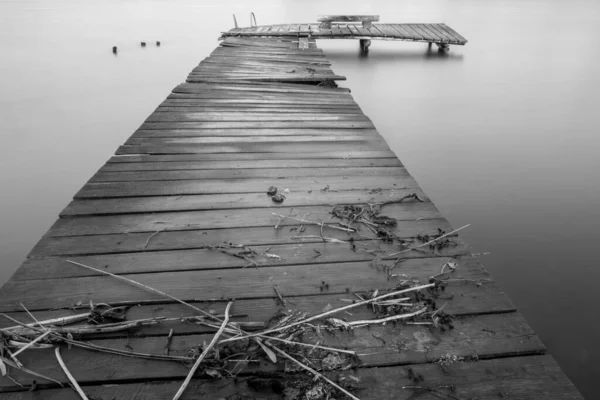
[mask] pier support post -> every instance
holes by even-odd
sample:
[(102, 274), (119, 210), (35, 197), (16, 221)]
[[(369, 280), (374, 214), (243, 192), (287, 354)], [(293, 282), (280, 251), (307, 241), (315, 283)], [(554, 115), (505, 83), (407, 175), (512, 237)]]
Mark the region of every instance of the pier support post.
[(444, 43), (436, 43), (436, 44), (438, 47), (438, 51), (440, 52), (444, 52), (449, 51), (449, 45)]
[(369, 51), (370, 50), (368, 50), (371, 44), (371, 41), (368, 39), (359, 39), (359, 43), (361, 51), (365, 53)]

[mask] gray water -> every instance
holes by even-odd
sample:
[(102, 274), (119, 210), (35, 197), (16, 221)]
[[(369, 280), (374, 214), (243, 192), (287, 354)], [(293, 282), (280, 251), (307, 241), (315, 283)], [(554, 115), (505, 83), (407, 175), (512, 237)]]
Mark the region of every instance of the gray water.
[[(354, 97), (436, 205), (455, 227), (472, 224), (462, 235), (475, 252), (490, 252), (481, 259), (523, 314), (582, 393), (589, 399), (595, 398), (596, 380), (600, 375), (598, 338), (600, 334), (596, 294), (600, 270), (595, 252), (600, 228), (600, 156), (598, 97), (600, 52), (600, 5), (591, 1), (400, 1), (372, 3), (340, 1), (324, 4), (318, 1), (243, 2), (219, 1), (44, 1), (0, 1), (0, 185), (0, 284), (9, 278), (72, 196), (202, 58), (215, 48), (219, 32), (233, 27), (231, 12), (236, 14), (241, 25), (249, 25), (249, 11), (255, 11), (259, 24), (313, 22), (319, 13), (380, 14), (383, 22), (445, 22), (469, 39), (467, 47), (453, 47), (445, 57), (419, 43), (373, 42), (369, 57), (360, 57), (356, 41), (318, 41), (333, 62), (336, 73), (347, 76)], [(120, 47), (117, 57), (110, 52), (113, 45)], [(138, 45), (141, 40), (150, 43), (144, 50)]]

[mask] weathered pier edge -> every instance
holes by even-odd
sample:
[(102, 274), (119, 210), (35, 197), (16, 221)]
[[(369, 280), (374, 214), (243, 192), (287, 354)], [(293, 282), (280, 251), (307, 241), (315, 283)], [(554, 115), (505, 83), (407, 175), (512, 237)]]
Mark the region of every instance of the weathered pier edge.
[[(274, 342), (263, 345), (285, 350), (314, 369), (323, 369), (331, 381), (346, 388), (360, 399), (448, 398), (453, 399), (582, 399), (528, 324), (459, 237), (441, 215), (393, 153), (349, 93), (331, 83), (345, 78), (334, 74), (314, 39), (283, 36), (271, 38), (228, 38), (187, 77), (83, 187), (0, 292), (0, 311), (19, 321), (45, 320), (95, 311), (91, 317), (104, 325), (107, 307), (127, 306), (126, 321), (145, 320), (133, 329), (96, 332), (87, 320), (70, 331), (46, 334), (55, 341), (45, 349), (28, 349), (16, 357), (25, 367), (56, 381), (34, 376), (14, 366), (6, 342), (2, 358), (9, 375), (0, 378), (1, 399), (79, 399), (56, 360), (53, 345), (61, 346), (64, 363), (90, 399), (171, 399), (181, 386), (196, 356), (208, 346), (220, 324), (196, 318), (199, 312), (168, 298), (106, 275), (103, 271), (134, 280), (192, 304), (207, 313), (222, 315), (230, 298), (235, 298), (230, 319), (252, 333), (281, 324), (281, 312), (300, 318), (293, 311), (316, 315), (402, 288), (433, 283), (433, 288), (407, 293), (404, 300), (388, 298), (377, 305), (355, 307), (331, 316), (339, 320), (317, 320), (297, 326), (304, 334), (291, 336), (294, 341), (357, 352), (359, 361), (347, 354)], [(343, 398), (330, 384), (304, 371), (284, 373), (294, 366), (279, 353), (275, 364), (258, 344), (245, 340), (239, 348), (219, 344), (219, 357), (212, 352), (184, 392), (183, 399), (310, 398)], [(375, 319), (421, 312), (417, 317), (381, 325)], [(96, 349), (58, 343), (56, 335), (86, 342)], [(286, 198), (275, 199), (265, 193), (273, 185)], [(6, 338), (11, 321), (2, 317), (0, 324)], [(36, 337), (44, 331), (20, 331), (21, 336)], [(100, 345), (120, 351), (120, 355), (97, 350)], [(366, 320), (363, 327), (348, 328), (343, 325)]]

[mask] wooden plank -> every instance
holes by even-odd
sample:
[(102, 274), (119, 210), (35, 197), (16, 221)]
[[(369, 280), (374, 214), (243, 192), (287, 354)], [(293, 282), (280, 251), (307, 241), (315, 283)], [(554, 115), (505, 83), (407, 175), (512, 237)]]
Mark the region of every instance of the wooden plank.
[[(216, 229), (223, 228), (273, 226), (277, 223), (278, 218), (272, 216), (268, 209), (244, 209), (177, 212), (168, 212), (148, 215), (142, 214), (132, 214), (109, 216), (97, 216), (62, 219), (57, 220), (49, 232), (47, 236), (69, 236), (111, 234), (127, 232), (148, 232), (199, 229)], [(386, 207), (386, 214), (398, 220), (431, 219), (441, 218), (439, 212), (432, 203), (422, 203), (392, 204)], [(310, 213), (312, 220), (335, 224), (340, 220), (331, 215), (331, 206), (307, 206), (306, 207), (284, 208), (279, 209), (280, 213), (284, 215), (290, 214), (298, 218)], [(265, 195), (265, 203), (272, 201)]]
[[(238, 208), (277, 208), (281, 204), (265, 202), (263, 193), (250, 193), (242, 195), (217, 194), (140, 197), (97, 199), (74, 200), (61, 212), (62, 216), (117, 214), (152, 212), (181, 211)], [(296, 193), (288, 198), (285, 204), (291, 206), (338, 204), (359, 204), (380, 202), (384, 202), (394, 198), (399, 198), (409, 195), (416, 194), (426, 201), (428, 198), (418, 188), (408, 189), (380, 190), (377, 194), (363, 193), (356, 191)], [(214, 204), (210, 201), (219, 201)], [(383, 194), (389, 196), (384, 198)]]
[[(386, 143), (382, 141), (370, 140), (364, 140), (360, 141), (352, 141), (340, 143), (332, 142), (322, 142), (318, 144), (312, 143), (266, 143), (256, 144), (250, 143), (218, 145), (171, 145), (153, 146), (149, 145), (123, 146), (119, 147), (116, 153), (117, 155), (136, 154), (195, 154), (253, 152), (293, 152), (297, 151), (302, 152), (319, 152), (342, 151), (351, 151), (357, 148), (363, 147), (367, 147), (373, 150), (387, 150), (389, 149)], [(164, 128), (185, 128), (190, 126), (170, 125)]]
[(409, 31), (402, 25), (404, 24), (390, 24), (390, 28), (391, 28), (397, 31), (400, 37), (404, 39), (416, 39), (417, 37), (414, 31)]
[(318, 22), (355, 22), (370, 21), (374, 22), (379, 21), (380, 15), (320, 15), (316, 18)]
[(456, 43), (456, 42), (455, 38), (450, 35), (442, 29), (440, 28), (438, 24), (425, 24), (426, 27), (430, 30), (434, 32), (441, 38), (443, 38), (446, 43)]
[(340, 93), (349, 93), (349, 88), (328, 88), (310, 85), (284, 84), (261, 84), (257, 83), (253, 84), (237, 84), (233, 85), (221, 84), (182, 83), (174, 88), (172, 92), (199, 92), (207, 90), (216, 91), (221, 91), (221, 90), (237, 92), (255, 92), (278, 93), (301, 93), (325, 95), (337, 95)]
[(398, 24), (393, 26), (395, 27), (393, 28), (400, 29), (401, 29), (405, 31), (411, 36), (413, 40), (426, 40), (426, 38), (419, 32), (415, 29), (413, 28), (412, 24)]
[[(151, 252), (158, 258), (158, 251), (165, 251), (199, 249), (209, 246), (216, 246), (225, 243), (242, 243), (246, 245), (265, 245), (322, 243), (321, 238), (295, 238), (295, 236), (320, 236), (320, 227), (306, 225), (302, 227), (294, 221), (286, 220), (281, 222), (282, 229), (273, 229), (274, 225), (265, 227), (207, 229), (180, 231), (140, 232), (120, 233), (109, 235), (59, 237), (45, 236), (35, 247), (29, 255), (33, 258), (39, 258), (47, 256), (130, 253), (135, 252)], [(449, 223), (443, 219), (428, 219), (416, 221), (403, 221), (401, 228), (393, 229), (393, 233), (401, 238), (413, 238), (419, 235), (429, 235), (438, 234), (440, 229), (447, 232), (452, 231)], [(351, 236), (341, 231), (327, 229), (327, 236), (341, 240), (348, 240)], [(184, 263), (178, 257), (173, 261)], [(194, 259), (194, 265), (198, 265), (198, 259)], [(349, 249), (351, 245), (347, 244), (343, 248)], [(359, 235), (356, 240), (364, 240)], [(453, 251), (453, 247), (449, 247), (448, 251)], [(43, 269), (48, 266), (43, 264)], [(305, 231), (300, 232), (303, 227)]]
[(228, 128), (248, 129), (277, 128), (295, 128), (299, 127), (312, 128), (335, 129), (344, 128), (344, 129), (353, 128), (362, 129), (366, 128), (373, 129), (374, 125), (369, 120), (361, 121), (349, 120), (351, 121), (304, 121), (300, 122), (290, 121), (252, 121), (248, 122), (244, 121), (210, 121), (204, 122), (200, 121), (190, 122), (145, 122), (139, 127), (142, 129), (196, 129), (201, 128), (208, 129), (217, 128), (215, 129)]
[(420, 30), (421, 31), (427, 34), (430, 38), (434, 38), (435, 40), (433, 41), (438, 42), (447, 42), (444, 36), (440, 36), (437, 32), (431, 29), (430, 28), (428, 24), (418, 24), (417, 26)]
[(311, 176), (320, 178), (324, 177), (341, 176), (350, 179), (355, 177), (384, 176), (402, 177), (407, 175), (404, 168), (398, 167), (373, 167), (369, 168), (359, 167), (348, 167), (344, 168), (299, 168), (285, 169), (281, 168), (243, 169), (194, 170), (156, 171), (132, 171), (98, 172), (88, 182), (126, 182), (159, 181), (204, 180), (247, 179), (260, 179), (269, 178), (276, 179)]
[[(482, 360), (476, 363), (464, 362), (453, 365), (450, 371), (441, 369), (437, 364), (421, 364), (411, 366), (413, 373), (426, 377), (427, 386), (433, 388), (451, 386), (456, 390), (451, 394), (458, 398), (486, 398), (505, 397), (519, 399), (577, 400), (583, 399), (551, 356), (545, 355)], [(362, 400), (405, 400), (414, 399), (416, 391), (402, 388), (414, 384), (406, 367), (363, 368), (348, 372), (336, 372), (328, 374), (330, 379), (347, 381), (357, 379), (364, 386), (356, 393)], [(193, 379), (187, 389), (185, 399), (197, 399), (234, 398), (240, 396), (273, 400), (281, 398), (281, 394), (266, 388), (256, 389), (253, 375), (234, 379)], [(157, 400), (171, 397), (180, 388), (181, 380), (146, 383), (132, 383), (117, 385), (107, 385), (85, 386), (86, 393), (96, 398), (116, 399), (137, 397), (149, 400)], [(79, 400), (78, 396), (71, 388), (44, 390), (44, 395), (46, 400)], [(4, 393), (6, 400), (33, 400), (39, 398), (39, 392)], [(425, 394), (418, 396), (425, 399)]]
[(451, 28), (445, 24), (439, 24), (439, 27), (443, 29), (451, 35), (457, 38), (461, 45), (462, 43), (463, 45), (467, 43), (467, 41), (466, 39)]
[(316, 114), (297, 114), (299, 113), (270, 115), (241, 113), (220, 113), (186, 112), (180, 113), (152, 113), (146, 120), (146, 122), (185, 122), (187, 121), (206, 122), (237, 121), (250, 122), (267, 122), (271, 121), (275, 122), (282, 121), (306, 122), (327, 121), (370, 121), (370, 119), (362, 114), (340, 114), (330, 113), (322, 115)]
[(140, 182), (88, 183), (75, 195), (76, 199), (95, 198), (154, 196), (239, 193), (265, 193), (268, 188), (274, 184), (281, 188), (287, 188), (293, 192), (307, 192), (325, 190), (335, 191), (360, 190), (405, 189), (414, 188), (418, 186), (412, 177), (408, 176), (402, 178), (394, 177), (364, 177), (350, 180), (343, 177), (304, 178), (276, 179), (254, 179), (195, 181), (156, 182), (148, 181)]
[(372, 27), (364, 28), (367, 29), (369, 31), (372, 37), (382, 37), (385, 35), (380, 31), (379, 31), (375, 25), (370, 26)]
[(98, 172), (141, 171), (195, 170), (237, 169), (278, 168), (329, 168), (366, 167), (401, 167), (402, 165), (398, 159), (390, 158), (370, 158), (365, 159), (347, 159), (305, 160), (240, 160), (232, 162), (230, 161), (203, 161), (141, 162), (119, 163), (106, 163)]
[[(328, 336), (322, 341), (323, 345), (337, 345), (348, 342), (348, 348), (358, 352), (364, 361), (364, 366), (383, 366), (392, 364), (421, 362), (426, 357), (424, 348), (436, 345), (426, 353), (429, 358), (436, 359), (450, 352), (460, 357), (470, 357), (475, 353), (483, 359), (502, 353), (529, 355), (543, 353), (545, 349), (539, 339), (527, 325), (521, 316), (515, 312), (506, 314), (486, 315), (455, 320), (455, 329), (441, 334), (429, 332), (426, 327), (411, 325), (400, 330), (392, 325), (355, 330), (354, 334), (344, 333)], [(75, 365), (79, 367), (72, 372), (78, 381), (84, 383), (103, 383), (110, 379), (115, 381), (160, 378), (184, 378), (189, 370), (184, 363), (137, 359), (74, 348), (63, 352), (63, 357), (67, 365)], [(94, 340), (91, 343), (103, 346), (109, 345), (122, 350), (130, 349), (152, 353), (162, 353), (165, 345), (165, 337), (150, 337), (145, 338)], [(26, 365), (36, 365), (36, 372), (40, 373), (62, 382), (68, 383), (62, 371), (53, 365), (55, 358), (53, 350), (40, 350), (35, 352), (22, 353), (22, 362)], [(184, 355), (192, 348), (211, 339), (212, 335), (174, 336), (171, 345), (171, 355)], [(246, 373), (260, 371), (283, 371), (284, 365), (282, 361), (276, 364), (247, 365), (242, 371)], [(10, 374), (17, 381), (31, 383), (31, 377), (17, 370)], [(0, 380), (0, 385), (4, 390), (17, 386), (11, 380)], [(419, 337), (418, 347), (409, 343), (414, 337)], [(396, 341), (388, 340), (398, 332), (400, 336)], [(389, 338), (384, 345), (377, 337)], [(306, 337), (307, 342), (316, 339), (313, 337)], [(494, 331), (493, 339), (488, 331)], [(400, 345), (403, 351), (398, 351)]]
[[(260, 113), (264, 115), (265, 113), (284, 114), (300, 114), (304, 113), (319, 114), (333, 113), (340, 114), (362, 114), (362, 111), (358, 107), (350, 108), (307, 108), (271, 107), (235, 107), (235, 111), (241, 113), (256, 114)], [(186, 103), (175, 106), (160, 105), (154, 112), (200, 112), (209, 114), (213, 113), (226, 114), (232, 111), (232, 107), (221, 107), (187, 104)]]
[(369, 134), (362, 134), (363, 130), (356, 130), (352, 135), (325, 135), (321, 136), (315, 135), (268, 136), (247, 135), (243, 136), (218, 136), (218, 135), (199, 137), (170, 137), (165, 135), (156, 137), (132, 137), (125, 142), (125, 145), (145, 145), (158, 146), (178, 144), (187, 144), (194, 145), (203, 144), (207, 145), (218, 144), (235, 144), (240, 145), (248, 143), (280, 143), (285, 141), (287, 143), (309, 143), (330, 142), (337, 141), (341, 142), (358, 141), (371, 141), (380, 142), (381, 138), (375, 135)]
[(420, 28), (418, 24), (406, 24), (404, 25), (407, 29), (415, 31), (418, 35), (420, 35), (422, 40), (429, 41), (435, 41), (433, 37), (428, 33), (424, 31)]
[[(13, 280), (50, 279), (101, 275), (92, 271), (67, 263), (65, 259), (72, 259), (78, 262), (118, 274), (171, 272), (209, 270), (242, 269), (248, 266), (249, 261), (230, 255), (238, 253), (244, 249), (231, 249), (221, 252), (217, 249), (208, 248), (144, 252), (89, 254), (60, 254), (60, 247), (51, 248), (47, 242), (45, 248), (51, 250), (41, 258), (30, 258), (23, 265)], [(349, 245), (303, 242), (296, 240), (293, 244), (248, 245), (249, 249), (256, 251), (257, 255), (252, 258), (260, 268), (336, 263), (371, 262), (376, 256), (366, 251), (375, 249), (389, 255), (397, 250), (398, 246), (380, 242), (374, 243), (364, 239), (359, 246), (361, 250), (351, 251)], [(459, 257), (468, 254), (468, 247), (455, 238), (456, 245), (444, 248), (435, 254), (416, 251), (405, 253), (405, 260), (398, 266), (402, 273), (427, 280), (428, 276), (418, 275), (430, 273), (432, 269), (438, 269), (431, 275), (438, 273), (441, 265), (446, 261), (446, 257), (454, 257), (458, 264), (463, 265)], [(384, 257), (381, 252), (380, 272), (385, 273), (381, 266), (386, 265), (391, 268), (397, 257)], [(460, 272), (452, 275), (467, 278), (472, 277), (468, 272), (471, 268), (461, 267)], [(274, 254), (279, 257), (266, 257), (265, 253)], [(79, 237), (78, 242), (83, 243), (87, 238)], [(64, 241), (74, 243), (74, 237)], [(416, 274), (416, 270), (430, 271)], [(66, 250), (72, 253), (74, 249)]]
[(379, 31), (386, 37), (396, 37), (398, 36), (398, 32), (393, 29), (389, 24), (377, 24), (376, 26)]
[[(498, 313), (515, 311), (514, 307), (503, 292), (499, 289), (495, 283), (487, 282), (473, 289), (463, 285), (448, 285), (444, 293), (446, 297), (452, 297), (452, 301), (447, 302), (443, 310), (454, 316), (464, 316), (484, 313), (484, 311)], [(127, 319), (132, 320), (162, 317), (171, 318), (194, 317), (198, 312), (177, 303), (169, 303), (161, 301), (154, 301), (141, 304), (133, 305), (127, 312)], [(269, 320), (278, 310), (280, 306), (274, 296), (268, 299), (252, 299), (238, 300), (235, 304), (235, 312), (231, 321), (246, 322), (251, 321), (260, 322)], [(307, 312), (311, 315), (320, 313), (325, 305), (329, 304), (333, 307), (338, 308), (347, 305), (351, 294), (338, 294), (320, 294), (316, 296), (284, 296), (295, 309)], [(202, 325), (190, 324), (182, 324), (178, 321), (166, 321), (160, 324), (141, 327), (134, 332), (140, 336), (150, 336), (167, 335), (170, 329), (174, 329), (175, 335), (190, 334), (206, 334), (215, 330)], [(82, 311), (75, 309), (55, 309), (35, 312), (37, 320), (41, 320), (66, 317)], [(223, 300), (216, 300), (212, 302), (201, 302), (189, 301), (195, 306), (206, 311), (212, 310), (217, 313), (222, 313), (227, 303)], [(373, 310), (365, 306), (352, 310), (353, 318), (358, 319), (373, 319)], [(110, 334), (96, 335), (90, 337), (101, 339), (128, 337), (128, 332), (115, 332)], [(20, 321), (26, 321), (29, 317), (25, 311), (8, 313), (14, 318)], [(2, 318), (0, 322), (0, 327), (8, 327), (12, 322)]]
[[(390, 278), (386, 272), (370, 266), (367, 261), (284, 266), (271, 266), (255, 268), (230, 268), (195, 270), (183, 270), (147, 273), (123, 274), (139, 282), (184, 300), (208, 301), (215, 299), (235, 299), (271, 298), (276, 297), (271, 286), (276, 285), (281, 292), (289, 296), (310, 296), (322, 294), (336, 294), (348, 295), (347, 288), (352, 292), (372, 291), (374, 287), (381, 291), (394, 289), (406, 277)], [(147, 300), (160, 300), (164, 302), (164, 298), (140, 288), (108, 276), (83, 276), (46, 279), (11, 280), (0, 289), (3, 299), (0, 311), (22, 311), (21, 302), (31, 310), (46, 310), (58, 308), (71, 307), (80, 301), (87, 305), (91, 299), (95, 304), (102, 302), (116, 305), (127, 301), (132, 304), (143, 303)], [(429, 277), (439, 272), (443, 258), (418, 258), (403, 261), (400, 270), (417, 281), (428, 281)], [(448, 281), (447, 286), (463, 286), (468, 288), (482, 284), (476, 282), (490, 280), (489, 276), (477, 261), (469, 258), (460, 261), (456, 277), (474, 281)], [(326, 291), (322, 286), (322, 282), (327, 282), (329, 286)], [(439, 295), (450, 303), (453, 299)]]
[[(218, 195), (157, 196), (153, 197), (138, 197), (126, 198), (74, 200), (59, 214), (64, 217), (87, 215), (99, 215), (175, 211), (186, 211), (239, 208), (277, 208), (283, 205), (273, 202), (265, 202), (264, 193), (256, 193), (234, 196), (228, 194)], [(286, 206), (309, 206), (313, 205), (381, 203), (413, 194), (419, 195), (421, 199), (427, 201), (428, 197), (423, 194), (420, 189), (407, 189), (383, 190), (374, 193), (355, 191), (297, 193), (287, 198), (285, 202)]]
[(353, 24), (348, 24), (347, 26), (349, 30), (352, 34), (354, 36), (360, 36), (360, 33), (356, 26)]
[(111, 157), (107, 162), (112, 163), (147, 162), (173, 162), (196, 161), (223, 161), (228, 160), (232, 161), (247, 160), (278, 160), (339, 159), (391, 158), (395, 158), (394, 153), (389, 150), (379, 151), (368, 151), (370, 150), (358, 151), (355, 150), (351, 151), (334, 151), (327, 153), (301, 152), (287, 153), (280, 153), (276, 152), (266, 153), (227, 153), (205, 154), (180, 154), (158, 155), (147, 155), (143, 154), (133, 155), (120, 155)]

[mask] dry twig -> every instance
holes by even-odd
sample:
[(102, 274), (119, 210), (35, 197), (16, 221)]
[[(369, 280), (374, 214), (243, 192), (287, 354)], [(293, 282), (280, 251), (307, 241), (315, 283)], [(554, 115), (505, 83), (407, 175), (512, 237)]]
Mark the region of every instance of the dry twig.
[(347, 322), (348, 325), (352, 327), (353, 326), (368, 325), (375, 324), (384, 323), (395, 320), (409, 318), (423, 313), (428, 309), (425, 307), (415, 312), (404, 314), (391, 316), (386, 318), (371, 320), (364, 320)]
[(311, 321), (325, 317), (336, 313), (367, 304), (389, 297), (413, 291), (420, 290), (435, 286), (435, 284), (431, 283), (388, 293), (383, 295), (359, 302), (338, 308), (330, 310), (326, 312), (286, 325), (279, 326), (265, 331), (246, 335), (246, 336), (234, 338), (229, 338), (221, 341), (220, 343), (230, 342), (242, 339), (265, 335), (268, 334), (285, 330), (295, 326), (301, 325)]
[[(299, 222), (303, 224), (312, 225), (322, 226), (333, 229), (340, 230), (346, 232), (348, 232), (348, 228), (325, 224), (324, 226), (322, 222), (317, 222), (308, 220), (301, 218), (296, 218), (288, 216), (284, 216), (280, 214), (275, 213), (271, 213), (271, 214), (280, 218), (289, 219)], [(357, 230), (353, 228), (349, 228), (352, 230), (353, 233)]]

